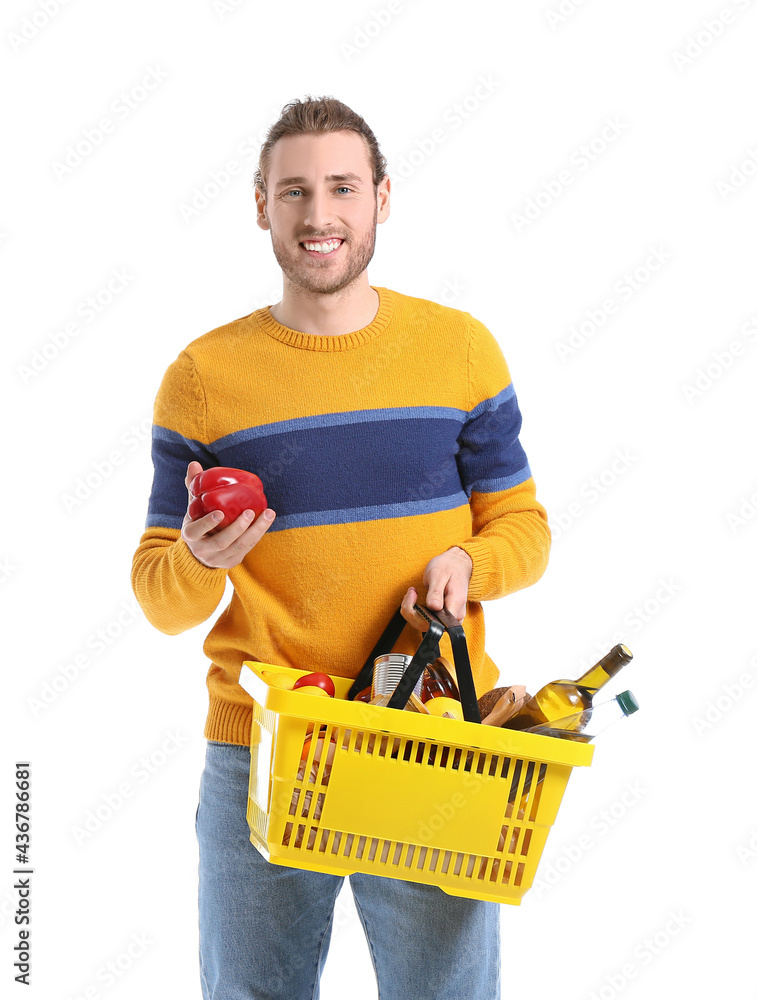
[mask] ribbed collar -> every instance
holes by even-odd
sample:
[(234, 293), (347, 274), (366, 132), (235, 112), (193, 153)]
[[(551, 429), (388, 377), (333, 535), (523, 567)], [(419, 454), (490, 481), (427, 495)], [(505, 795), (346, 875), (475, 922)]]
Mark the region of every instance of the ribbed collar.
[(316, 335), (294, 330), (281, 324), (274, 319), (268, 306), (257, 310), (253, 315), (258, 321), (266, 334), (290, 346), (301, 349), (325, 352), (346, 351), (372, 340), (384, 330), (390, 321), (394, 306), (394, 296), (392, 290), (379, 286), (371, 286), (379, 295), (379, 307), (373, 320), (368, 326), (345, 335)]

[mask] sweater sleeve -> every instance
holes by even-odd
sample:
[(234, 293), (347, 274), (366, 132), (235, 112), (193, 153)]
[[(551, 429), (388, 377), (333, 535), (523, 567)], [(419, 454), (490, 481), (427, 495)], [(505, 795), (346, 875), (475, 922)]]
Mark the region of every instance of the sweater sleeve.
[(467, 417), (458, 437), (459, 450), (457, 460), (460, 477), (471, 507), (473, 536), (458, 545), (471, 556), (473, 564), (468, 596), (473, 601), (492, 600), (535, 583), (542, 576), (547, 564), (551, 541), (545, 508), (536, 500), (535, 485), (524, 449), (520, 443), (521, 416), (507, 365), (499, 345), (490, 331), (469, 313), (470, 327), (468, 366), (469, 400)]
[(133, 558), (131, 577), (132, 589), (149, 622), (165, 634), (178, 634), (207, 620), (216, 609), (224, 594), (228, 569), (209, 568), (196, 559), (180, 535), (188, 499), (185, 481), (187, 466), (190, 461), (199, 461), (205, 469), (220, 464), (205, 443), (205, 403), (201, 385), (191, 357), (184, 350), (166, 371), (155, 401), (152, 434), (152, 454), (154, 473), (145, 529)]

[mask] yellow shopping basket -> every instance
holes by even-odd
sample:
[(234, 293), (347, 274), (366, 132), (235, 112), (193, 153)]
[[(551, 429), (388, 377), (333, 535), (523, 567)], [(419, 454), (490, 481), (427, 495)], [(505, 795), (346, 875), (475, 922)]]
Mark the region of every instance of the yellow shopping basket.
[[(254, 700), (247, 818), (252, 842), (268, 860), (277, 864), (341, 875), (358, 872), (436, 885), (450, 894), (517, 905), (532, 884), (549, 830), (554, 822), (572, 767), (591, 764), (593, 745), (481, 725), (463, 628), (450, 614), (415, 605), (430, 625), (386, 708), (351, 700), (370, 683), (374, 658), (390, 650), (406, 623), (398, 609), (356, 680), (334, 676), (335, 698), (317, 698), (271, 685), (262, 677), (262, 671), (284, 672), (295, 678), (310, 671), (251, 661), (244, 662), (239, 682)], [(403, 707), (425, 666), (438, 656), (438, 641), (446, 628), (450, 636), (465, 722), (406, 711)]]

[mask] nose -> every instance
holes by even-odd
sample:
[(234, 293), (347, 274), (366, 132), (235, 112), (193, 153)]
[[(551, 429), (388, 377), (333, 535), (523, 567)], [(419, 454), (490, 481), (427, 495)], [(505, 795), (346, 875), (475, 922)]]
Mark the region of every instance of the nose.
[(325, 230), (332, 224), (334, 217), (327, 191), (313, 191), (308, 200), (307, 206), (303, 222), (311, 228), (319, 232)]

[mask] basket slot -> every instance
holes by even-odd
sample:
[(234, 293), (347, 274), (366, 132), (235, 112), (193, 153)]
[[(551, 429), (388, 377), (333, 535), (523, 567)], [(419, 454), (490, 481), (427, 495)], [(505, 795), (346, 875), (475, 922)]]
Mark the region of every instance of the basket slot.
[[(308, 794), (312, 795), (312, 792), (306, 793), (304, 796), (301, 794), (303, 790), (301, 786), (297, 785), (293, 788), (289, 809), (289, 815), (296, 816), (301, 815), (302, 809), (304, 802), (304, 799), (308, 797)], [(303, 802), (301, 803), (301, 798)]]
[(523, 818), (530, 799), (532, 804), (530, 820), (535, 817), (535, 806), (538, 806), (538, 800), (535, 801), (537, 793), (546, 772), (546, 764), (541, 764), (538, 781), (534, 781), (536, 762), (516, 759), (513, 770), (512, 779), (505, 816), (510, 819), (515, 812), (517, 818)]
[(539, 773), (535, 789), (532, 792), (532, 806), (529, 819), (534, 822), (538, 813), (538, 809), (544, 787), (545, 778), (546, 778), (548, 767), (547, 763), (540, 763)]
[(490, 868), (496, 859), (491, 858), (482, 858), (477, 877), (480, 880), (486, 881)]
[(403, 866), (408, 867), (405, 858), (410, 845), (398, 842), (395, 847), (394, 855), (392, 864), (399, 867)]
[(504, 885), (509, 885), (511, 875), (513, 866), (512, 861), (508, 859), (504, 863), (499, 859), (495, 859), (491, 869), (490, 881), (499, 882)]
[(513, 863), (511, 859), (499, 858), (493, 858), (489, 877), (489, 881), (498, 882), (504, 885), (508, 885), (513, 869)]
[(361, 730), (352, 728), (354, 729), (345, 729), (342, 734), (341, 749), (350, 752), (359, 752), (360, 748), (358, 742), (358, 737), (362, 740), (363, 734)]

